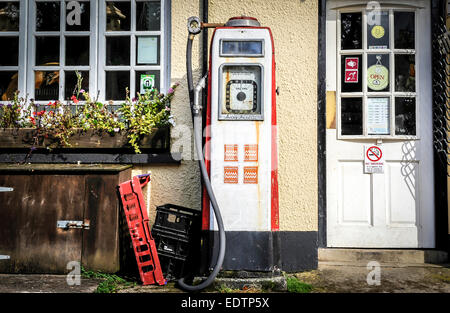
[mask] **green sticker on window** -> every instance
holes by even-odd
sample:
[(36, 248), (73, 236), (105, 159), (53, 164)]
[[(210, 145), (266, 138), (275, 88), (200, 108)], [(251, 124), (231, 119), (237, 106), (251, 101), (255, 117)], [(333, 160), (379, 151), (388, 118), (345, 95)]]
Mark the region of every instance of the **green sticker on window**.
[(140, 77), (140, 92), (141, 94), (145, 94), (148, 89), (149, 91), (153, 89), (155, 84), (155, 75), (151, 75), (143, 74)]

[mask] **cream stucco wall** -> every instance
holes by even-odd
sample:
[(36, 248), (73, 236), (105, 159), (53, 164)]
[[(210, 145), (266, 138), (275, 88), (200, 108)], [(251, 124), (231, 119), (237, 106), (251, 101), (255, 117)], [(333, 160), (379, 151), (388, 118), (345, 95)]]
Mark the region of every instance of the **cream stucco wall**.
[[(264, 0), (233, 0), (225, 1), (209, 0), (209, 22), (225, 23), (230, 17), (243, 15), (256, 17), (262, 25), (270, 27), (274, 37), (277, 69), (275, 74), (281, 94), (277, 97), (277, 113), (279, 142), (279, 183), (280, 231), (318, 231), (318, 221), (317, 200), (318, 196), (317, 167), (317, 77), (318, 31), (318, 0), (295, 1), (289, 0), (270, 1)], [(171, 77), (173, 83), (177, 82), (181, 83), (172, 104), (173, 112), (178, 127), (172, 131), (172, 150), (176, 151), (180, 142), (190, 143), (191, 135), (180, 141), (177, 130), (192, 129), (186, 82), (185, 55), (187, 33), (186, 22), (189, 16), (201, 16), (199, 1), (172, 0)], [(200, 209), (200, 177), (196, 161), (183, 160), (181, 165), (142, 167), (136, 167), (135, 174), (152, 170), (151, 200), (150, 211), (157, 205), (169, 202)], [(200, 66), (200, 37), (195, 39), (193, 62), (194, 73), (198, 75)]]

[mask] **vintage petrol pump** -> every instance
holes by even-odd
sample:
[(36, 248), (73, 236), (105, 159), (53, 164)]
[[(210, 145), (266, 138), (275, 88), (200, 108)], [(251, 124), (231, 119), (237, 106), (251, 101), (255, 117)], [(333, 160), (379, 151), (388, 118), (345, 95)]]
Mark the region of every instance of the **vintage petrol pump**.
[[(215, 29), (212, 37), (207, 84), (208, 95), (205, 132), (200, 133), (201, 117), (200, 91), (204, 86), (207, 77), (203, 77), (194, 89), (192, 82), (192, 73), (190, 56), (193, 37), (209, 24), (202, 24), (199, 19), (193, 17), (188, 20), (189, 36), (187, 53), (188, 81), (193, 115), (196, 146), (201, 145), (202, 133), (206, 134), (205, 149), (197, 148), (198, 155), (204, 155), (204, 159), (200, 160), (204, 186), (202, 216), (202, 231), (209, 231), (215, 239), (214, 249), (219, 251), (216, 263), (229, 270), (272, 271), (278, 267), (278, 249), (276, 233), (279, 229), (278, 206), (277, 152), (275, 66), (273, 38), (269, 27), (262, 27), (254, 17), (232, 17), (225, 25), (212, 24)], [(224, 251), (225, 237), (227, 244), (226, 252)]]

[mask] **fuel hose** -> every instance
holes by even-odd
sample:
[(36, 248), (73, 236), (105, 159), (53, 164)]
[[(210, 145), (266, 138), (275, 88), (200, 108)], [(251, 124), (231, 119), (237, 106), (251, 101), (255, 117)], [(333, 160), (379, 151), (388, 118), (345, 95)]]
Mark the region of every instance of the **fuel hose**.
[[(186, 283), (183, 278), (178, 280), (178, 285), (183, 289), (187, 291), (199, 291), (211, 285), (221, 269), (225, 254), (226, 240), (223, 222), (219, 207), (213, 191), (205, 163), (202, 144), (203, 133), (201, 107), (199, 104), (200, 94), (205, 85), (206, 75), (201, 79), (194, 90), (192, 70), (192, 44), (196, 34), (200, 33), (200, 23), (199, 19), (195, 17), (188, 18), (188, 26), (189, 32), (186, 51), (187, 80), (194, 131), (194, 142), (197, 155), (199, 159), (199, 164), (203, 183), (206, 188), (217, 223), (219, 238), (219, 244), (218, 255), (213, 269), (207, 278), (199, 284), (193, 286)], [(193, 27), (192, 22), (198, 23), (198, 27)]]

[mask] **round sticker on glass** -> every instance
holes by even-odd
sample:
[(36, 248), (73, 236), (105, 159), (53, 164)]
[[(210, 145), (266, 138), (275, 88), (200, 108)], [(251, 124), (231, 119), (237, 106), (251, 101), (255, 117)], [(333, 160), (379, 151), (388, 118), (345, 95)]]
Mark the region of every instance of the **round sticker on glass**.
[(371, 33), (374, 38), (378, 39), (382, 38), (385, 34), (385, 30), (383, 26), (379, 25), (377, 25), (372, 28)]
[(389, 81), (389, 71), (385, 66), (378, 64), (372, 66), (367, 69), (367, 78), (368, 87), (373, 90), (378, 91), (385, 89), (388, 85)]

